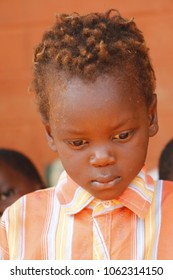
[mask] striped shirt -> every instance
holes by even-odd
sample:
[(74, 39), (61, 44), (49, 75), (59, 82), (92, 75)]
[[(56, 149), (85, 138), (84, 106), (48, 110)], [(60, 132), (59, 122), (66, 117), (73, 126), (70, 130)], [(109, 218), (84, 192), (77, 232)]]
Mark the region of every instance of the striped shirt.
[(2, 217), (0, 227), (0, 259), (23, 260), (35, 259), (40, 260), (80, 260), (91, 259), (95, 260), (124, 259), (129, 260), (173, 259), (173, 183), (160, 181), (154, 182), (152, 178), (143, 169), (118, 199), (106, 201), (102, 201), (93, 197), (93, 196), (74, 182), (66, 175), (61, 177), (56, 187), (37, 191), (22, 197), (5, 211)]

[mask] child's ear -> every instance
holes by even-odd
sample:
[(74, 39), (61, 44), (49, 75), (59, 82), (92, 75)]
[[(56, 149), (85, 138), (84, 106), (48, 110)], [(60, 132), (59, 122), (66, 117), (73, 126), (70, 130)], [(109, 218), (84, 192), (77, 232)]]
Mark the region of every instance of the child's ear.
[(50, 125), (48, 124), (44, 124), (45, 129), (46, 133), (46, 135), (49, 147), (54, 151), (57, 151), (57, 148), (55, 144), (54, 139), (52, 135)]
[(54, 151), (57, 151), (57, 148), (55, 144), (51, 129), (49, 122), (50, 121), (45, 121), (43, 117), (41, 115), (41, 119), (45, 129), (47, 139), (49, 147)]
[(46, 135), (47, 140), (48, 144), (52, 151), (57, 152), (57, 150), (54, 140), (52, 133), (52, 131), (50, 126), (49, 119), (48, 121), (40, 111), (40, 117), (45, 129)]
[(157, 95), (155, 94), (153, 94), (152, 101), (149, 107), (148, 113), (149, 119), (149, 136), (151, 137), (157, 134), (157, 133), (159, 129), (158, 123), (157, 110)]

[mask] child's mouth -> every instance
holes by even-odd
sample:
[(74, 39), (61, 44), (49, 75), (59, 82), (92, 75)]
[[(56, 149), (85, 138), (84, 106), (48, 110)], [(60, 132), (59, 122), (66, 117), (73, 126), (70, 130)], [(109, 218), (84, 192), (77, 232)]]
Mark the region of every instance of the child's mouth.
[(113, 178), (105, 177), (100, 177), (95, 180), (92, 180), (91, 182), (92, 186), (96, 187), (97, 188), (104, 188), (108, 189), (113, 187), (117, 184), (122, 180), (122, 177), (120, 176), (118, 176)]

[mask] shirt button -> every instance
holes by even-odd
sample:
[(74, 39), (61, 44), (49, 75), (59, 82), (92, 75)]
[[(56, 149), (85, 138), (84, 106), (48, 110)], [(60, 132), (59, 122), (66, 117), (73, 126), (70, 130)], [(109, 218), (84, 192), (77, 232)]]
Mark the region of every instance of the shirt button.
[(112, 203), (111, 201), (105, 201), (102, 203), (105, 208), (107, 208), (111, 207)]

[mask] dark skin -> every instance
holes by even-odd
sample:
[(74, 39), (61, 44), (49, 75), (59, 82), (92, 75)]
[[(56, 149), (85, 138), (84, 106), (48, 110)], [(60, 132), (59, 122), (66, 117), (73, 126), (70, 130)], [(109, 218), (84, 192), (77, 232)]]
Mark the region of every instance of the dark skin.
[(64, 82), (56, 83), (56, 79), (49, 88), (51, 92), (48, 93), (50, 97), (50, 118), (49, 122), (44, 122), (50, 147), (55, 151), (57, 151), (66, 171), (73, 180), (94, 196), (102, 200), (109, 200), (114, 199), (121, 195), (130, 183), (136, 176), (144, 165), (148, 147), (149, 138), (155, 135), (158, 130), (156, 104), (156, 95), (152, 94), (152, 101), (149, 107), (146, 105), (146, 101), (140, 89), (135, 82), (127, 77), (120, 77), (117, 75), (102, 75), (96, 79), (95, 83), (84, 83), (80, 78), (73, 78), (68, 81), (64, 78)]
[(9, 206), (19, 198), (25, 194), (36, 190), (40, 188), (37, 184), (36, 182), (31, 182), (33, 181), (28, 178), (27, 178), (22, 174), (18, 171), (16, 170), (12, 167), (1, 161), (0, 162), (0, 216), (1, 216), (5, 209)]

